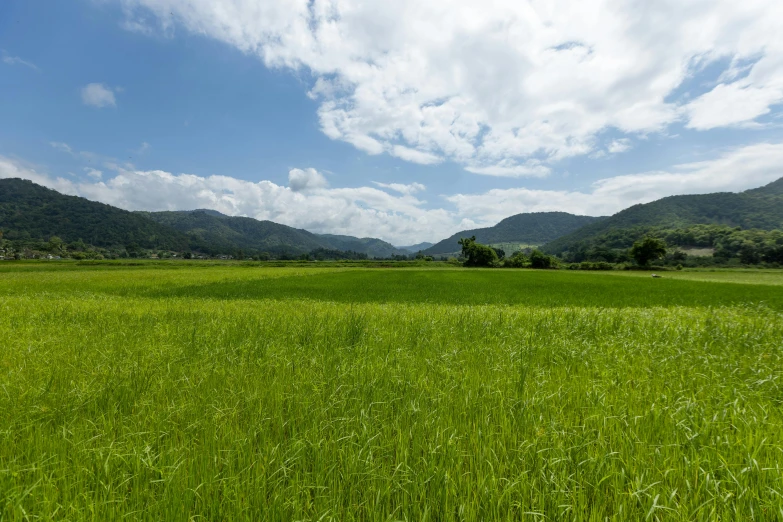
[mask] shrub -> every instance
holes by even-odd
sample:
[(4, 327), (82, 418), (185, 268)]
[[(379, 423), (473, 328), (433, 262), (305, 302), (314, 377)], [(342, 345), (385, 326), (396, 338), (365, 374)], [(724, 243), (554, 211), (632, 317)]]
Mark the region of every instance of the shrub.
[(527, 264), (527, 258), (522, 251), (519, 251), (514, 253), (511, 257), (504, 259), (503, 266), (509, 268), (524, 268)]
[(536, 249), (530, 255), (530, 262), (532, 268), (543, 269), (555, 268), (557, 265), (557, 261), (554, 257), (547, 255), (540, 251)]

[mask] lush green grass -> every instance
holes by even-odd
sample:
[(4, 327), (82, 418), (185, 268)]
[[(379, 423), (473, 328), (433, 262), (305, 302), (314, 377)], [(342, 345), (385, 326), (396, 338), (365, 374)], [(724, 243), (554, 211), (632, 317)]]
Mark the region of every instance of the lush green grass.
[(783, 322), (780, 285), (686, 280), (681, 274), (654, 281), (649, 275), (483, 270), (359, 270), (335, 268), (143, 267), (8, 268), (0, 270), (0, 519), (291, 520), (773, 520), (783, 517)]

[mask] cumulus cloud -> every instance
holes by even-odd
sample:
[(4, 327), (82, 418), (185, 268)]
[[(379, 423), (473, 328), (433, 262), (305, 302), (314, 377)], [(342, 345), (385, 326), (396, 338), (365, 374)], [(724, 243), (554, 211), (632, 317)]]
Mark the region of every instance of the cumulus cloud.
[(85, 105), (92, 106), (97, 108), (112, 107), (116, 106), (116, 101), (114, 91), (109, 87), (101, 83), (90, 83), (82, 88), (81, 93), (82, 100)]
[(522, 212), (561, 211), (585, 215), (610, 215), (637, 203), (647, 203), (667, 196), (681, 194), (695, 194), (726, 191), (740, 191), (760, 186), (783, 177), (780, 166), (783, 162), (783, 143), (762, 143), (726, 151), (718, 157), (703, 161), (680, 164), (666, 170), (624, 175), (603, 179), (592, 184), (589, 191), (547, 190), (533, 190), (524, 188), (498, 189), (479, 194), (458, 194), (445, 197), (456, 206), (458, 215), (471, 216), (483, 222), (496, 222), (510, 215)]
[(19, 178), (29, 180), (40, 185), (53, 189), (65, 194), (72, 195), (77, 195), (77, 189), (74, 183), (67, 179), (60, 177), (53, 177), (43, 172), (39, 172), (35, 167), (27, 165), (17, 160), (13, 160), (4, 156), (0, 156), (0, 179), (7, 178)]
[(412, 196), (410, 190), (400, 195), (392, 195), (378, 188), (369, 187), (347, 188), (328, 188), (324, 176), (314, 169), (290, 169), (288, 187), (266, 181), (252, 182), (225, 176), (204, 177), (186, 174), (174, 174), (160, 170), (144, 171), (127, 169), (114, 165), (114, 175), (102, 181), (95, 171), (85, 169), (92, 179), (77, 181), (52, 176), (0, 155), (0, 178), (14, 177), (27, 179), (70, 195), (77, 195), (129, 210), (189, 210), (197, 208), (210, 208), (229, 215), (247, 216), (262, 220), (268, 220), (320, 233), (331, 233), (381, 238), (399, 244), (423, 241), (434, 236), (445, 236), (454, 232), (457, 225), (453, 213), (443, 209), (425, 209), (422, 201)]
[(294, 192), (302, 192), (310, 190), (322, 189), (327, 187), (328, 183), (324, 176), (315, 169), (313, 168), (302, 169), (294, 168), (289, 171), (289, 188)]
[(415, 195), (427, 188), (420, 184), (375, 183), (376, 187), (330, 188), (323, 175), (315, 169), (290, 169), (288, 187), (268, 181), (253, 182), (226, 176), (201, 176), (171, 173), (159, 170), (145, 171), (114, 165), (106, 165), (114, 172), (108, 180), (87, 168), (90, 179), (76, 181), (51, 176), (19, 162), (0, 156), (0, 178), (21, 177), (68, 194), (78, 195), (130, 210), (188, 210), (207, 207), (229, 215), (247, 216), (262, 220), (269, 220), (315, 232), (378, 237), (398, 245), (438, 240), (464, 229), (493, 225), (505, 217), (524, 212), (559, 211), (589, 215), (608, 215), (634, 204), (649, 202), (669, 195), (742, 190), (759, 186), (780, 178), (783, 161), (783, 143), (761, 143), (731, 150), (707, 160), (676, 165), (666, 170), (622, 175), (597, 181), (586, 191), (556, 190), (536, 190), (524, 188), (497, 189), (475, 194), (443, 195), (444, 206), (432, 208)]
[[(178, 28), (217, 39), (246, 53), (257, 55), (267, 66), (309, 71), (315, 79), (307, 95), (319, 101), (318, 115), (323, 132), (331, 138), (347, 142), (370, 154), (387, 153), (422, 165), (452, 160), (479, 174), (516, 177), (546, 175), (546, 167), (531, 168), (526, 164), (532, 157), (550, 163), (569, 156), (589, 154), (601, 149), (596, 136), (609, 128), (630, 135), (657, 132), (682, 119), (695, 130), (750, 122), (783, 100), (783, 40), (778, 24), (783, 17), (783, 3), (776, 0), (709, 0), (637, 2), (614, 0), (547, 0), (431, 1), (357, 2), (350, 0), (268, 0), (260, 3), (241, 0), (121, 0), (130, 21), (148, 32), (174, 33)], [(677, 88), (711, 64), (728, 60), (732, 65), (708, 93), (692, 92), (688, 103), (668, 98)]]

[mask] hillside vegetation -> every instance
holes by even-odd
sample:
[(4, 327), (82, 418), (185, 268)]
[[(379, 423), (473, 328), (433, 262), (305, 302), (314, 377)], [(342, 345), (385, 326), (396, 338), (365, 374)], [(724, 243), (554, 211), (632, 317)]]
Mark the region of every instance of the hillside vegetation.
[[(671, 196), (650, 203), (634, 205), (610, 217), (587, 225), (570, 233), (550, 241), (541, 248), (546, 252), (561, 255), (567, 252), (584, 251), (606, 242), (606, 238), (616, 234), (637, 238), (651, 230), (684, 229), (694, 225), (720, 225), (726, 227), (766, 230), (783, 229), (783, 178), (762, 187), (739, 193), (719, 193), (696, 195)], [(635, 230), (633, 237), (620, 231)]]
[(395, 247), (389, 243), (376, 238), (359, 238), (351, 236), (326, 234), (322, 234), (318, 236), (329, 242), (332, 248), (343, 251), (352, 251), (366, 253), (369, 257), (386, 258), (396, 256), (412, 254), (409, 251)]
[(458, 242), (461, 238), (475, 236), (478, 243), (485, 244), (516, 243), (527, 245), (540, 245), (577, 230), (588, 224), (600, 221), (604, 218), (596, 217), (575, 215), (564, 212), (540, 212), (518, 214), (504, 219), (494, 226), (490, 227), (461, 231), (423, 251), (424, 254), (432, 255), (453, 253), (461, 250)]
[(67, 243), (77, 243), (85, 248), (90, 246), (110, 248), (123, 252), (138, 253), (140, 249), (173, 251), (180, 252), (193, 251), (211, 255), (250, 255), (262, 253), (296, 256), (315, 252), (321, 256), (326, 252), (332, 257), (345, 254), (352, 258), (361, 256), (385, 258), (411, 254), (379, 239), (331, 235), (320, 235), (273, 222), (244, 217), (230, 217), (213, 210), (203, 209), (192, 211), (150, 212), (131, 212), (80, 197), (68, 196), (26, 180), (16, 179), (1, 179), (0, 184), (0, 238), (10, 241), (26, 243), (18, 249), (27, 248), (37, 251), (45, 243), (54, 235)]
[(307, 252), (319, 248), (330, 248), (329, 242), (322, 240), (316, 235), (306, 231), (268, 221), (261, 221), (251, 218), (225, 216), (216, 212), (197, 211), (144, 212), (143, 215), (154, 221), (175, 229), (187, 236), (193, 249), (212, 254), (245, 250), (249, 252), (265, 251), (272, 253), (286, 251), (295, 254)]
[(183, 234), (163, 224), (158, 223), (138, 214), (76, 196), (68, 196), (26, 180), (16, 179), (0, 179), (0, 229), (6, 239), (47, 239), (52, 236), (58, 236), (68, 242), (81, 240), (92, 245), (108, 247), (135, 245), (145, 248), (184, 250), (189, 248), (188, 238)]

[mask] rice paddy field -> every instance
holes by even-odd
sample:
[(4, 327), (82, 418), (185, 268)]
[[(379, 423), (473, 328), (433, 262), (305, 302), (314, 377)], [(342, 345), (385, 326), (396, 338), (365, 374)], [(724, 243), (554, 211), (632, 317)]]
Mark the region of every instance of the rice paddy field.
[(140, 265), (0, 264), (0, 520), (379, 520), (441, 521), (462, 520), (783, 520), (783, 271), (667, 272), (657, 280), (647, 274), (441, 268), (266, 267), (249, 264), (201, 265), (181, 263)]

